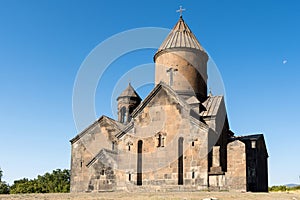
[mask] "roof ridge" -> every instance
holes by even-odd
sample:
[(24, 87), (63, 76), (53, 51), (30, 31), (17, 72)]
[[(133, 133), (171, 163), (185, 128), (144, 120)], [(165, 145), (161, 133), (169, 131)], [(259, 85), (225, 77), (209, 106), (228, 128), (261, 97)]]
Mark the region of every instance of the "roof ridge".
[(134, 116), (147, 105), (158, 92), (160, 89), (165, 88), (165, 89), (170, 91), (170, 93), (174, 95), (178, 100), (178, 102), (185, 105), (190, 106), (183, 98), (179, 95), (168, 85), (161, 81), (161, 82), (156, 85), (148, 95), (132, 113), (132, 117), (136, 117)]
[(114, 151), (104, 148), (102, 148), (86, 165), (88, 167), (89, 167), (100, 158), (103, 158), (100, 160), (107, 159), (111, 159), (115, 161), (114, 158), (107, 154), (112, 154), (117, 155), (118, 153)]

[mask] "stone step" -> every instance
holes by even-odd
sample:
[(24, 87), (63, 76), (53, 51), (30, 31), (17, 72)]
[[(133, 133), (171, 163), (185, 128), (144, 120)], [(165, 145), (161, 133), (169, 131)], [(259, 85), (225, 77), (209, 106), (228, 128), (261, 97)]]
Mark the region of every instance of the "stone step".
[(126, 187), (127, 191), (132, 192), (176, 192), (185, 191), (189, 192), (200, 191), (199, 187), (195, 186), (174, 185), (162, 185), (158, 186), (148, 185), (143, 185), (139, 186), (135, 185), (126, 185)]

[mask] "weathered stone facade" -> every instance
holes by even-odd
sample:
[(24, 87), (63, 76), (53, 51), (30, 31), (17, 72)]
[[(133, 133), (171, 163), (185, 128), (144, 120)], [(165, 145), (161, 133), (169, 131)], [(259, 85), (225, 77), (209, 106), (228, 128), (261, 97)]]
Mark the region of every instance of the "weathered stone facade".
[(253, 191), (267, 191), (268, 182), (267, 161), (268, 156), (263, 135), (236, 137), (230, 130), (223, 96), (207, 95), (207, 66), (208, 56), (181, 17), (154, 57), (156, 65), (155, 87), (143, 101), (130, 84), (118, 98), (118, 120), (103, 116), (71, 140), (72, 147), (71, 158), (71, 192), (113, 191), (118, 190), (159, 190), (167, 191), (184, 190), (230, 190)]

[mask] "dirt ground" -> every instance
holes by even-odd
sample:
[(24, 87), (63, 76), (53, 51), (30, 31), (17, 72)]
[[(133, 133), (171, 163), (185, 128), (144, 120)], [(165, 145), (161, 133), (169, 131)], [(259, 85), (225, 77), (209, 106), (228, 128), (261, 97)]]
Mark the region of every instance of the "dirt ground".
[(9, 195), (0, 195), (0, 200), (20, 200), (18, 199), (27, 200), (64, 200), (72, 199), (77, 200), (89, 200), (108, 199), (112, 200), (117, 199), (125, 199), (130, 200), (134, 199), (141, 200), (163, 200), (167, 199), (188, 200), (216, 199), (221, 200), (230, 200), (234, 199), (249, 200), (295, 200), (300, 200), (300, 192), (287, 192), (265, 193), (255, 193), (221, 192), (177, 192), (169, 193), (171, 192), (164, 193), (160, 192), (154, 193), (139, 193), (117, 192), (105, 192), (101, 193), (90, 193), (68, 194), (31, 194)]

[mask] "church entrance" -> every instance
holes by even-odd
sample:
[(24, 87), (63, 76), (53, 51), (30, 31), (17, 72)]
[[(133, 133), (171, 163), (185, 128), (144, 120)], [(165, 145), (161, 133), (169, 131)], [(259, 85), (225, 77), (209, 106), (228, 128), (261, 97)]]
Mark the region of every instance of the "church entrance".
[(141, 140), (138, 141), (137, 156), (137, 185), (142, 185), (142, 151), (143, 141)]
[(183, 137), (180, 137), (178, 140), (178, 185), (183, 185)]

